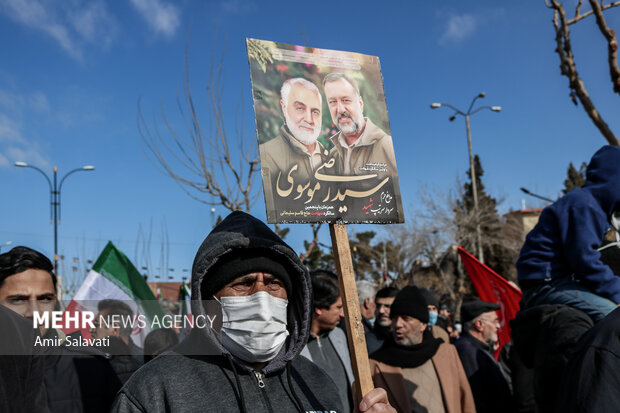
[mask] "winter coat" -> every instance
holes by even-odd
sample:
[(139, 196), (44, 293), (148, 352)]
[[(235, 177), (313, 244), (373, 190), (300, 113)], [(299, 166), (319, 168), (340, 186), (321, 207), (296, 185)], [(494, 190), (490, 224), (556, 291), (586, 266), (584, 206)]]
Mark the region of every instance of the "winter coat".
[[(294, 165), (298, 165), (297, 170), (291, 174), (297, 184), (304, 184), (313, 178), (313, 173), (307, 148), (294, 138), (286, 125), (283, 125), (280, 130), (280, 134), (274, 138), (260, 145), (259, 148), (261, 156), (261, 168), (263, 171), (263, 176), (270, 176), (274, 184), (278, 178), (278, 174), (282, 174), (279, 181), (286, 183), (286, 178), (291, 169)], [(319, 141), (315, 141), (319, 146), (321, 157), (324, 162), (327, 158), (328, 152)]]
[[(368, 179), (358, 180), (346, 182), (346, 190), (370, 194), (367, 196), (348, 198), (348, 207), (350, 211), (360, 211), (368, 209), (370, 205), (378, 206), (385, 202), (390, 205), (389, 208), (396, 207), (397, 222), (404, 222), (404, 213), (402, 209), (402, 202), (394, 152), (392, 137), (379, 128), (369, 119), (365, 117), (366, 125), (356, 144), (351, 150), (349, 175), (359, 178), (363, 175), (369, 175)], [(344, 138), (340, 131), (329, 139), (334, 145), (329, 154), (329, 158), (335, 162), (334, 171), (328, 173), (336, 175), (345, 175), (345, 166), (346, 151), (341, 142)], [(378, 215), (371, 215), (373, 222), (382, 222), (382, 216), (380, 212)], [(377, 342), (368, 345), (369, 351), (378, 348), (382, 344)], [(357, 220), (362, 221), (370, 216), (361, 215)], [(392, 218), (385, 221), (390, 223), (395, 222), (392, 214)], [(369, 210), (364, 213), (369, 215)], [(368, 329), (365, 329), (368, 337)], [(387, 199), (382, 198), (387, 195)]]
[[(122, 382), (112, 367), (111, 360), (112, 356), (93, 347), (83, 346), (78, 347), (62, 345), (47, 348), (43, 357), (45, 365), (44, 377), (49, 407), (52, 413), (74, 413), (109, 412), (118, 391), (122, 387)], [(56, 330), (49, 330), (45, 337), (55, 339), (59, 336)]]
[(620, 405), (620, 351), (620, 309), (616, 309), (582, 336), (576, 347), (563, 376), (563, 380), (559, 388), (557, 412), (617, 412)]
[[(391, 333), (386, 335), (381, 333), (376, 324), (373, 326), (367, 318), (362, 315), (362, 324), (364, 328), (365, 337), (367, 352), (369, 355), (375, 352), (381, 348), (387, 338), (391, 336)], [(338, 326), (344, 333), (346, 338), (347, 335), (345, 320), (342, 317)]]
[(445, 343), (450, 343), (450, 337), (447, 332), (444, 328), (436, 324), (430, 327), (433, 337), (442, 339)]
[(487, 345), (469, 334), (465, 331), (455, 343), (457, 350), (470, 385), (478, 413), (512, 412), (512, 397), (509, 383), (502, 371), (500, 366), (493, 357)]
[[(106, 346), (99, 347), (97, 348), (108, 355), (109, 359), (110, 365), (122, 384), (124, 384), (129, 378), (143, 363), (140, 363), (134, 355), (132, 346), (124, 343), (120, 337), (110, 336), (107, 338), (110, 343)], [(129, 344), (133, 344), (131, 340)]]
[(48, 412), (45, 388), (43, 384), (43, 359), (35, 354), (34, 342), (39, 332), (33, 328), (32, 322), (0, 304), (0, 331), (3, 335), (0, 339), (0, 412), (7, 412), (27, 413), (34, 412)]
[[(336, 327), (328, 333), (327, 338), (330, 341), (334, 348), (344, 367), (349, 384), (352, 385), (354, 378), (351, 363), (350, 355), (348, 347), (347, 338), (342, 328)], [(313, 362), (309, 349), (305, 346), (300, 354)]]
[(620, 208), (620, 147), (605, 146), (596, 152), (587, 168), (585, 185), (581, 188), (574, 189), (554, 203), (543, 210), (536, 226), (527, 236), (516, 265), (520, 282), (533, 282), (567, 277), (572, 275), (591, 291), (616, 303), (620, 303), (620, 277), (614, 275), (610, 268), (601, 261), (601, 254), (597, 250), (603, 243), (604, 235), (610, 227), (610, 218), (613, 212)]
[[(276, 207), (271, 204), (275, 198), (277, 193), (277, 184), (282, 189), (287, 188), (291, 185), (287, 180), (288, 175), (294, 165), (297, 165), (297, 169), (290, 174), (294, 181), (294, 186), (301, 185), (305, 185), (314, 180), (314, 173), (312, 169), (308, 150), (297, 140), (292, 135), (286, 125), (283, 125), (278, 136), (260, 145), (259, 148), (261, 159), (261, 167), (265, 192), (265, 197), (267, 204), (267, 211), (272, 210)], [(319, 141), (316, 141), (320, 151), (322, 160), (324, 163), (327, 159), (328, 152)], [(329, 170), (323, 170), (322, 173), (330, 173)]]
[[(350, 163), (351, 165), (351, 175), (361, 175), (377, 173), (382, 180), (386, 175), (397, 176), (396, 164), (393, 145), (392, 138), (377, 126), (370, 119), (365, 118), (366, 124), (364, 129), (352, 151)], [(336, 159), (336, 174), (340, 175), (344, 174), (344, 170), (345, 150), (340, 142), (341, 132), (339, 132), (330, 138), (334, 146), (329, 154)], [(371, 167), (369, 164), (385, 164), (386, 171), (379, 171), (364, 169)]]
[(364, 329), (365, 337), (368, 354), (371, 354), (376, 351), (382, 346), (384, 341), (378, 338), (374, 331), (373, 327), (369, 320), (366, 317), (362, 316), (362, 322)]
[(514, 350), (525, 367), (534, 369), (533, 388), (537, 411), (546, 412), (554, 412), (562, 384), (560, 378), (564, 376), (566, 367), (569, 359), (575, 350), (576, 344), (582, 335), (592, 327), (593, 323), (589, 316), (579, 310), (565, 305), (554, 304), (536, 306), (519, 312), (514, 320), (510, 321), (511, 333)]
[(241, 253), (247, 248), (263, 248), (280, 257), (291, 270), (292, 291), (288, 299), (288, 337), (280, 352), (261, 369), (256, 372), (250, 364), (238, 358), (222, 346), (218, 333), (208, 325), (194, 327), (188, 337), (171, 351), (163, 354), (146, 364), (133, 375), (119, 393), (113, 412), (220, 412), (249, 411), (254, 412), (329, 411), (342, 412), (341, 403), (332, 381), (323, 371), (299, 354), (307, 341), (311, 319), (311, 286), (309, 274), (294, 251), (264, 224), (246, 213), (236, 211), (231, 214), (209, 234), (199, 249), (192, 270), (192, 313), (197, 317), (206, 315), (202, 301), (211, 297), (202, 297), (201, 288), (203, 283), (209, 282), (210, 270), (220, 257), (232, 251)]
[[(431, 359), (440, 383), (446, 413), (476, 413), (474, 401), (468, 381), (454, 346), (450, 344), (441, 343), (435, 355)], [(412, 395), (407, 392), (401, 367), (393, 366), (370, 359), (370, 369), (375, 386), (383, 388), (387, 391), (390, 404), (399, 412), (408, 413), (412, 411), (410, 399)]]

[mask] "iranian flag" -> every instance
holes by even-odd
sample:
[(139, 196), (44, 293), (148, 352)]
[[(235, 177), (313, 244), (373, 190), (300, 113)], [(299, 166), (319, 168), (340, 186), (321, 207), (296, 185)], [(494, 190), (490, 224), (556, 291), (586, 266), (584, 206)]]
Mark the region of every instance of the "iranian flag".
[[(127, 257), (112, 242), (108, 242), (103, 251), (92, 267), (87, 276), (65, 311), (70, 314), (79, 311), (90, 311), (97, 315), (97, 304), (100, 300), (107, 299), (119, 300), (127, 304), (132, 308), (134, 315), (134, 320), (132, 332), (132, 338), (135, 344), (142, 347), (144, 339), (151, 330), (150, 327), (154, 318), (163, 316), (163, 312), (159, 304), (145, 280)], [(82, 329), (82, 336), (89, 339), (90, 333)], [(68, 334), (72, 331), (64, 331)]]

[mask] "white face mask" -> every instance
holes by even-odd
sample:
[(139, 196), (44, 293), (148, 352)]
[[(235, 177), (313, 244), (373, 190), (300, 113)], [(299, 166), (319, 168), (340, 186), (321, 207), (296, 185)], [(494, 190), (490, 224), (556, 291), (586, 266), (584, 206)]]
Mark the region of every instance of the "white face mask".
[(288, 300), (274, 297), (264, 290), (248, 296), (237, 296), (221, 297), (220, 301), (222, 309), (222, 327), (221, 332), (222, 344), (230, 353), (243, 360), (252, 363), (269, 361), (276, 356), (284, 344), (289, 333), (287, 329), (287, 308)]

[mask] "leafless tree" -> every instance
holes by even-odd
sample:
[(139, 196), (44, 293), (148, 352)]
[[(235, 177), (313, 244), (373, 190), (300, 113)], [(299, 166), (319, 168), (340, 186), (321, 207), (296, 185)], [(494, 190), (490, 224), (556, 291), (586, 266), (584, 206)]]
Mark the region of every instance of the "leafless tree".
[[(150, 126), (144, 115), (141, 103), (138, 101), (138, 129), (151, 157), (159, 168), (173, 179), (189, 196), (198, 201), (210, 205), (220, 205), (232, 211), (241, 210), (248, 212), (261, 193), (254, 184), (259, 164), (256, 139), (247, 139), (244, 127), (243, 106), (239, 104), (234, 121), (234, 140), (231, 139), (222, 101), (224, 80), (224, 52), (219, 59), (216, 58), (217, 40), (214, 41), (211, 63), (206, 89), (209, 105), (205, 123), (200, 119), (191, 89), (189, 67), (189, 34), (184, 55), (183, 96), (177, 99), (177, 105), (185, 125), (183, 132), (179, 132), (168, 119), (163, 104), (161, 108), (161, 119), (154, 118)], [(165, 137), (160, 132), (160, 123), (168, 131)], [(231, 148), (231, 142), (236, 143), (235, 147)]]
[(561, 0), (545, 0), (546, 6), (554, 11), (554, 16), (552, 20), (555, 31), (556, 51), (560, 59), (560, 65), (561, 73), (569, 79), (570, 96), (574, 104), (577, 105), (577, 101), (581, 102), (582, 106), (592, 121), (610, 145), (619, 145), (618, 139), (604, 120), (591, 99), (584, 82), (578, 73), (570, 37), (571, 33), (570, 26), (588, 17), (593, 16), (599, 29), (607, 44), (607, 57), (611, 83), (614, 92), (620, 94), (620, 69), (618, 64), (616, 32), (608, 26), (605, 17), (605, 11), (620, 5), (620, 1), (616, 1), (606, 4), (601, 0), (589, 0), (590, 10), (582, 11), (583, 0), (578, 0), (575, 9), (575, 13), (571, 19), (568, 15)]
[[(508, 246), (504, 237), (499, 234), (502, 222), (497, 220), (497, 212), (493, 204), (485, 202), (484, 198), (480, 200), (479, 209), (472, 208), (468, 210), (463, 204), (464, 194), (464, 188), (461, 182), (457, 179), (454, 189), (444, 192), (423, 188), (420, 192), (420, 199), (425, 211), (419, 218), (421, 229), (436, 234), (437, 242), (443, 242), (448, 245), (454, 243), (461, 245), (477, 245), (476, 227), (479, 223), (484, 232), (483, 243), (483, 248), (488, 248), (494, 245)], [(498, 199), (496, 204), (501, 204), (502, 199)]]
[[(396, 275), (396, 280), (403, 279), (409, 274), (414, 263), (417, 258), (417, 254), (420, 250), (420, 232), (415, 230), (415, 222), (408, 222), (404, 224), (393, 224), (386, 228), (388, 236), (386, 240), (382, 243), (384, 248), (382, 260), (382, 272), (386, 272)], [(393, 251), (386, 251), (386, 245), (388, 242), (390, 246), (394, 246)]]
[(436, 191), (433, 197), (428, 192), (424, 192), (420, 195), (424, 209), (428, 208), (427, 213), (413, 213), (407, 220), (408, 224), (391, 226), (388, 230), (390, 238), (399, 239), (403, 246), (403, 251), (407, 256), (402, 263), (407, 266), (407, 270), (400, 274), (393, 284), (400, 288), (412, 284), (432, 290), (439, 294), (448, 294), (455, 303), (467, 292), (464, 281), (465, 273), (459, 270), (457, 262), (458, 258), (456, 251), (456, 231), (453, 224), (454, 213), (450, 211), (450, 198), (447, 194)]
[[(498, 219), (494, 208), (481, 202), (479, 210), (466, 211), (459, 202), (463, 197), (463, 187), (458, 180), (455, 186), (456, 190), (442, 191), (424, 188), (420, 191), (419, 198), (420, 211), (414, 211), (404, 225), (395, 225), (388, 228), (389, 239), (398, 240), (403, 247), (402, 264), (407, 268), (394, 282), (397, 287), (413, 284), (434, 290), (438, 295), (448, 295), (458, 309), (464, 295), (472, 293), (473, 289), (460, 261), (456, 246), (468, 244), (474, 245), (476, 241), (475, 225), (478, 221), (484, 229), (497, 229), (484, 234), (483, 243), (484, 248), (503, 247), (515, 261), (523, 241), (522, 231), (511, 215)], [(501, 274), (512, 280), (515, 274)], [(510, 267), (515, 266), (512, 261)]]
[[(206, 88), (209, 104), (205, 124), (199, 117), (190, 85), (189, 60), (189, 43), (190, 35), (188, 34), (184, 56), (183, 95), (177, 99), (177, 105), (185, 126), (183, 132), (179, 132), (168, 119), (162, 104), (160, 118), (154, 117), (150, 124), (144, 116), (140, 100), (138, 104), (138, 127), (140, 135), (154, 164), (164, 173), (171, 177), (191, 198), (209, 205), (220, 205), (231, 211), (241, 210), (249, 213), (254, 203), (261, 197), (260, 183), (256, 185), (257, 174), (260, 170), (256, 136), (248, 137), (244, 125), (242, 98), (237, 108), (232, 128), (227, 128), (224, 106), (222, 101), (224, 82), (224, 53), (217, 59), (217, 39), (214, 40), (210, 69)], [(271, 58), (269, 53), (259, 44), (250, 41), (248, 45), (248, 54), (265, 65)], [(313, 237), (308, 249), (300, 255), (306, 257), (318, 242), (320, 223), (311, 225)], [(283, 237), (288, 231), (275, 224), (275, 231)], [(167, 132), (164, 136), (160, 132), (161, 124)], [(229, 130), (234, 130), (234, 141)], [(235, 144), (231, 148), (231, 140)]]
[(319, 233), (321, 226), (322, 228), (322, 223), (312, 223), (310, 225), (312, 232), (312, 239), (304, 252), (300, 254), (300, 259), (303, 261), (308, 257), (314, 248), (318, 246), (319, 238)]

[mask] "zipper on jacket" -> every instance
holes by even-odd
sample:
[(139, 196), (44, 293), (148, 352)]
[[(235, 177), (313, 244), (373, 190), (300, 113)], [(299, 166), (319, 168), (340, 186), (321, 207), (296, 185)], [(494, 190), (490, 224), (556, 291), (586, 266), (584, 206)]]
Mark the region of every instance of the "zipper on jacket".
[(265, 406), (267, 410), (265, 410), (271, 412), (275, 411), (272, 406), (266, 393), (265, 388), (265, 384), (263, 380), (263, 375), (261, 372), (255, 371), (254, 370), (254, 374), (258, 384), (260, 394)]
[(255, 371), (254, 370), (254, 374), (258, 383), (258, 387), (262, 389), (265, 387), (264, 381), (263, 381), (262, 377), (262, 373)]

